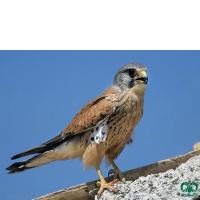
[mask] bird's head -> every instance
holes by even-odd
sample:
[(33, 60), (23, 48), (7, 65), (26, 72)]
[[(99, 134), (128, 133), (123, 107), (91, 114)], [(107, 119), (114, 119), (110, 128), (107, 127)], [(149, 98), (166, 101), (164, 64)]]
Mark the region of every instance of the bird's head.
[(136, 91), (137, 90), (143, 92), (145, 91), (146, 85), (148, 81), (147, 70), (147, 68), (141, 64), (137, 63), (130, 63), (121, 67), (116, 74), (114, 78), (114, 86), (115, 86), (119, 87), (122, 91), (127, 90), (132, 90)]

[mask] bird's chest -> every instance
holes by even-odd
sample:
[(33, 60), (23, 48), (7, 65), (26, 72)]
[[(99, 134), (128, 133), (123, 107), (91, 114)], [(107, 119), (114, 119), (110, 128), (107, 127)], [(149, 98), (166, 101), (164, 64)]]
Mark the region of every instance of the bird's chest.
[(129, 97), (127, 94), (127, 97), (125, 97), (120, 101), (116, 103), (116, 109), (114, 114), (110, 116), (107, 123), (108, 135), (106, 142), (107, 149), (117, 145), (121, 145), (124, 146), (140, 119), (141, 119), (143, 111), (143, 99), (129, 95)]

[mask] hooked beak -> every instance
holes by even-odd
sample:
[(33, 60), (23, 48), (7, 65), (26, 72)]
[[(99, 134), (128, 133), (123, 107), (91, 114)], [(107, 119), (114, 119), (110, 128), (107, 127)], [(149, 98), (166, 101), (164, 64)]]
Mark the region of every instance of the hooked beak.
[(145, 84), (147, 84), (148, 80), (148, 77), (146, 72), (144, 71), (143, 71), (139, 74), (141, 75), (137, 78), (136, 79), (136, 80), (140, 80), (141, 81)]

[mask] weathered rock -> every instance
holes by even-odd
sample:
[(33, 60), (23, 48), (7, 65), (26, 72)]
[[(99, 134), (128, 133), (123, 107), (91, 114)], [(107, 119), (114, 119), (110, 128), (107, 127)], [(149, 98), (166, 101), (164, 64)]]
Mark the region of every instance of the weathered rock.
[(193, 182), (197, 183), (200, 187), (200, 155), (191, 158), (185, 163), (182, 164), (178, 167), (175, 170), (171, 169), (163, 173), (154, 174), (143, 177), (143, 176), (134, 181), (130, 185), (130, 182), (126, 184), (120, 183), (113, 185), (120, 190), (120, 194), (114, 194), (113, 192), (107, 191), (104, 192), (99, 200), (128, 200), (132, 199), (137, 200), (165, 200), (196, 199), (200, 199), (200, 189), (195, 192), (198, 196), (194, 198), (188, 197), (182, 197), (181, 194), (193, 194), (193, 192), (182, 192), (180, 187), (183, 182), (191, 183)]

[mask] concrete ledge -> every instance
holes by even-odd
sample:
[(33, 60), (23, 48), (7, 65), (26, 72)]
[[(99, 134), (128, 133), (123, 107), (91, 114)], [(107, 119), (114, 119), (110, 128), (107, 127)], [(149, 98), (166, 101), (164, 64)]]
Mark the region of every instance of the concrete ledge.
[[(193, 156), (200, 155), (200, 150), (196, 150), (198, 151), (193, 151), (188, 153), (184, 155), (180, 155), (173, 158), (168, 159), (161, 161), (142, 167), (124, 172), (123, 173), (127, 181), (133, 181), (137, 179), (141, 176), (146, 176), (150, 174), (155, 174), (163, 172), (165, 172), (170, 169), (174, 169), (183, 163), (184, 163)], [(79, 200), (77, 199), (84, 200), (90, 200), (94, 199), (94, 197), (98, 189), (96, 188), (95, 184), (97, 180), (90, 182), (79, 185), (65, 189), (34, 199), (35, 200)], [(105, 180), (109, 181), (113, 180), (113, 176), (110, 177)]]

